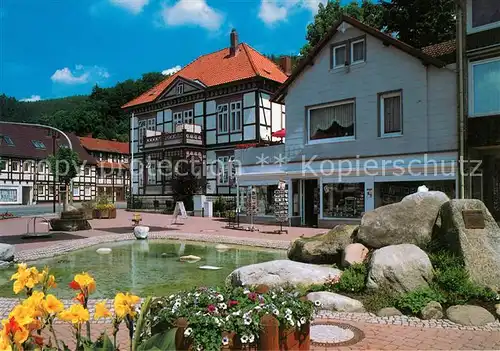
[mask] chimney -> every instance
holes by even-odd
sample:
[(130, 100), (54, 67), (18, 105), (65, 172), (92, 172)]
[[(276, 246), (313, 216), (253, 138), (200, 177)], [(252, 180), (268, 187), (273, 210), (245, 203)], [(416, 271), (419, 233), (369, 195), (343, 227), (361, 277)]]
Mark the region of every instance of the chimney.
[(238, 35), (235, 29), (232, 29), (231, 33), (230, 34), (230, 45), (229, 52), (230, 50), (229, 56), (231, 56), (231, 57), (236, 55), (236, 51), (238, 46)]
[(292, 64), (291, 57), (289, 56), (281, 56), (279, 60), (279, 64), (284, 73), (288, 75), (291, 75), (292, 71)]

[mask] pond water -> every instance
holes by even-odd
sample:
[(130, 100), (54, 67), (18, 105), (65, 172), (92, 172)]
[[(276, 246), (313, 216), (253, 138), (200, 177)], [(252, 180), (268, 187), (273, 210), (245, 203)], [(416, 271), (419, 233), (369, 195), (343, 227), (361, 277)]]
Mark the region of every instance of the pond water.
[[(45, 266), (50, 267), (51, 273), (55, 275), (58, 286), (55, 290), (56, 297), (65, 298), (74, 298), (74, 292), (69, 289), (68, 285), (75, 274), (85, 271), (93, 275), (97, 284), (97, 289), (92, 298), (110, 298), (120, 291), (130, 291), (142, 297), (149, 295), (158, 296), (166, 295), (196, 286), (223, 286), (226, 277), (236, 268), (250, 264), (279, 259), (286, 259), (286, 252), (282, 251), (230, 245), (230, 249), (226, 251), (217, 250), (214, 244), (158, 240), (153, 241), (130, 241), (119, 243), (110, 243), (79, 250), (49, 259), (39, 260), (31, 264), (41, 269)], [(0, 297), (13, 297), (12, 284), (9, 280), (11, 275), (15, 272), (17, 267), (11, 267), (0, 271)], [(181, 262), (178, 257), (192, 255), (201, 257), (200, 261), (193, 263)], [(96, 249), (105, 247), (113, 250), (108, 254), (97, 254)], [(222, 268), (219, 270), (203, 270), (198, 267), (206, 265)]]

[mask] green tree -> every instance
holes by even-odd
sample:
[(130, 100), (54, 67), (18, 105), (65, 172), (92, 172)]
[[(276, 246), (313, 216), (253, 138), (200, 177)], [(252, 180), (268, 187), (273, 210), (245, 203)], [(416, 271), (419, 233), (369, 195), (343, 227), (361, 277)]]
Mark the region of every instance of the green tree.
[(415, 47), (419, 48), (449, 40), (455, 37), (456, 20), (455, 13), (455, 0), (382, 0), (381, 6), (384, 8), (384, 24), (386, 31), (396, 34), (398, 39)]
[(307, 31), (306, 38), (307, 42), (300, 51), (302, 57), (307, 56), (314, 46), (319, 43), (324, 36), (341, 17), (343, 14), (354, 18), (372, 27), (379, 29), (383, 29), (384, 9), (380, 4), (374, 3), (370, 0), (363, 0), (360, 4), (357, 0), (343, 6), (339, 0), (329, 0), (325, 6), (320, 2), (318, 12), (314, 17), (314, 21), (307, 26)]
[(78, 175), (80, 168), (81, 162), (77, 153), (67, 147), (60, 147), (57, 152), (53, 155), (49, 156), (47, 160), (52, 174), (56, 176), (57, 181), (64, 184), (66, 189), (66, 192), (63, 197), (63, 211), (67, 211), (69, 185), (72, 179)]

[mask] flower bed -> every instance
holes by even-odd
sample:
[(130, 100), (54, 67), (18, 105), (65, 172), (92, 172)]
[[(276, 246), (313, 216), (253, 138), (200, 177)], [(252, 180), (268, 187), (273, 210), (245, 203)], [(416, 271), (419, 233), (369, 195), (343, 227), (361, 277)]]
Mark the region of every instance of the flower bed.
[(222, 348), (234, 350), (249, 349), (280, 350), (309, 350), (309, 324), (313, 317), (314, 309), (313, 303), (300, 297), (298, 293), (290, 289), (277, 289), (271, 290), (265, 286), (261, 286), (253, 290), (241, 288), (227, 289), (200, 288), (172, 295), (167, 298), (157, 298), (152, 303), (151, 312), (148, 317), (151, 333), (159, 332), (177, 327), (177, 349), (218, 350)]
[(18, 217), (13, 214), (9, 212), (3, 212), (5, 213), (0, 213), (0, 220), (16, 218)]

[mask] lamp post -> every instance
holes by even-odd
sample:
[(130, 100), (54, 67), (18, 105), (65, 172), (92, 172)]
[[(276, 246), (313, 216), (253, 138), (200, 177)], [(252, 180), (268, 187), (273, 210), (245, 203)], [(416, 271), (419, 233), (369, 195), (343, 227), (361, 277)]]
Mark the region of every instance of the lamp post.
[[(1, 124), (9, 124), (13, 125), (30, 126), (44, 128), (46, 128), (56, 132), (65, 137), (68, 144), (69, 149), (73, 151), (73, 146), (71, 141), (67, 134), (65, 133), (61, 130), (57, 128), (51, 126), (39, 124), (32, 123), (14, 122), (0, 121)], [(72, 194), (73, 186), (73, 180), (71, 180), (70, 183), (70, 190)], [(54, 195), (55, 197), (55, 192)]]
[[(53, 204), (53, 213), (56, 213), (56, 177), (54, 174), (52, 177), (52, 188), (53, 200), (52, 198)], [(52, 152), (53, 156), (55, 156), (56, 150), (56, 140), (59, 136), (59, 134), (51, 129), (50, 129), (48, 133), (52, 138)]]
[(466, 55), (465, 45), (466, 39), (467, 12), (465, 0), (456, 0), (456, 19), (457, 23), (456, 28), (456, 41), (457, 51), (456, 49), (457, 63), (458, 109), (457, 114), (458, 123), (459, 164), (458, 191), (458, 199), (465, 199), (465, 186), (464, 163), (466, 156), (466, 135), (467, 97), (467, 77), (465, 69)]

